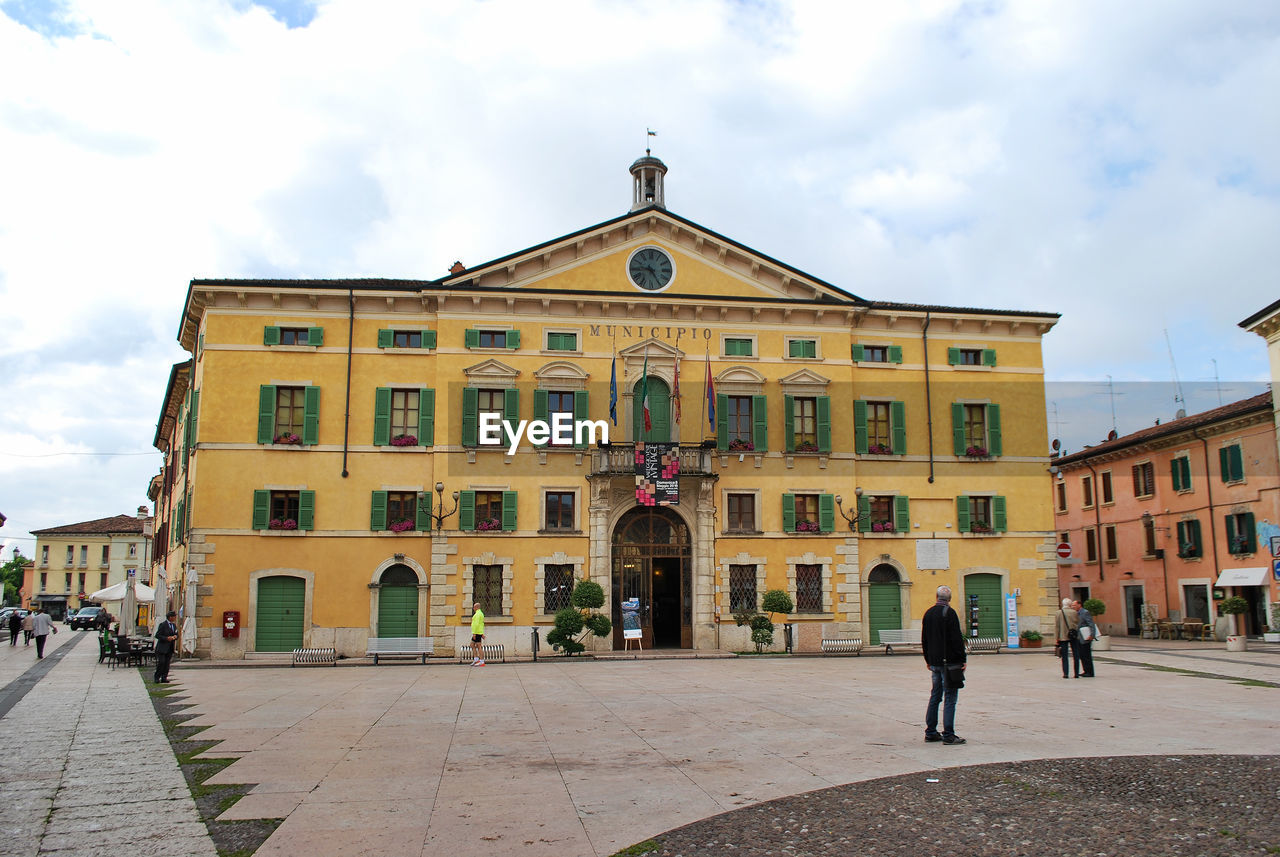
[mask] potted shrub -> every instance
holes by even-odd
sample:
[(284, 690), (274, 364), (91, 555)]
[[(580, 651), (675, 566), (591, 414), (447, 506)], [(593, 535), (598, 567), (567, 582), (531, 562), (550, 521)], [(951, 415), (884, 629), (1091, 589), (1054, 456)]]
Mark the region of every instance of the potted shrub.
[(1269, 621), (1268, 630), (1264, 635), (1264, 641), (1270, 643), (1280, 643), (1280, 601), (1275, 602), (1271, 602), (1269, 606)]
[[(1219, 613), (1231, 616), (1239, 616), (1248, 610), (1248, 602), (1241, 596), (1232, 596), (1221, 601), (1218, 606)], [(1227, 651), (1247, 651), (1247, 640), (1243, 630), (1244, 621), (1238, 618), (1233, 621), (1236, 632), (1232, 634), (1227, 634)]]
[(555, 614), (555, 627), (548, 632), (546, 639), (554, 651), (562, 651), (567, 656), (575, 655), (585, 650), (587, 637), (604, 638), (612, 633), (612, 626), (608, 617), (596, 611), (604, 604), (604, 589), (594, 581), (582, 580), (576, 583), (570, 595), (571, 606), (563, 608)]
[(766, 591), (762, 597), (761, 606), (763, 612), (747, 611), (735, 614), (735, 623), (740, 627), (746, 625), (751, 628), (751, 640), (755, 644), (757, 653), (762, 652), (766, 646), (772, 646), (774, 627), (772, 613), (789, 614), (794, 611), (794, 603), (787, 592), (775, 589)]
[(1037, 648), (1042, 647), (1043, 638), (1040, 632), (1032, 629), (1027, 629), (1020, 634), (1021, 646), (1027, 648)]
[(1103, 626), (1098, 622), (1098, 618), (1106, 613), (1106, 604), (1099, 598), (1089, 598), (1082, 603), (1082, 607), (1088, 611), (1093, 618), (1098, 630), (1098, 636), (1093, 642), (1093, 649), (1099, 651), (1107, 651), (1111, 649), (1109, 636), (1104, 633)]

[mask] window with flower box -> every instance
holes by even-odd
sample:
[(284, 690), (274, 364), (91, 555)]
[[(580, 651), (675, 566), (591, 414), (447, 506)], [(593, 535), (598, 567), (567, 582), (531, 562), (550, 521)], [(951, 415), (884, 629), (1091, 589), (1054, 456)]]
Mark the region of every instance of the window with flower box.
[(280, 345), (291, 346), (319, 346), (323, 344), (324, 327), (300, 327), (266, 326), (264, 330), (263, 343), (268, 346)]
[(720, 451), (737, 452), (765, 452), (768, 447), (767, 412), (767, 397), (763, 395), (734, 395), (718, 394), (717, 399), (717, 446)]
[(318, 443), (320, 391), (319, 386), (287, 386), (261, 385), (260, 392), (258, 430), (258, 443), (284, 445), (314, 445)]
[(901, 364), (903, 360), (901, 346), (891, 345), (873, 345), (853, 344), (851, 350), (851, 354), (853, 362), (880, 363), (892, 363)]
[[(534, 393), (533, 418), (545, 422), (551, 427), (557, 414), (562, 414), (571, 427), (575, 421), (589, 419), (589, 390), (564, 390), (536, 389)], [(577, 439), (570, 431), (568, 443), (555, 443), (553, 434), (544, 442), (535, 446), (567, 449), (574, 448), (581, 449), (586, 447), (586, 437), (584, 433), (581, 444), (577, 443)]]
[(575, 583), (573, 566), (568, 564), (549, 564), (544, 567), (543, 613), (547, 615), (553, 615), (558, 611), (567, 607), (571, 606), (570, 596)]
[(437, 340), (437, 334), (435, 330), (427, 329), (379, 329), (377, 335), (377, 347), (382, 348), (431, 349), (436, 348)]
[(952, 410), (954, 454), (963, 458), (982, 459), (1002, 455), (1002, 430), (999, 404), (953, 402)]
[(410, 447), (434, 445), (434, 390), (429, 388), (403, 389), (380, 387), (375, 390), (374, 439), (374, 446)]
[(1244, 481), (1243, 460), (1242, 447), (1237, 443), (1219, 449), (1221, 482), (1226, 483)]
[(1177, 555), (1181, 558), (1186, 559), (1201, 558), (1203, 553), (1200, 524), (1198, 519), (1187, 519), (1177, 522), (1176, 528), (1178, 544), (1178, 550)]
[[(478, 446), (480, 416), (486, 413), (491, 414), (500, 421), (507, 420), (514, 426), (519, 420), (519, 391), (514, 388), (503, 389), (467, 387), (463, 389), (463, 408), (461, 420), (462, 432), (462, 445), (468, 447)], [(506, 448), (504, 443), (490, 447), (496, 450)]]
[(487, 532), (502, 531), (515, 531), (517, 527), (517, 491), (461, 491), (459, 498), (459, 529), (465, 531)]
[(962, 495), (957, 497), (958, 530), (963, 533), (1002, 533), (1007, 531), (1007, 506), (1005, 497), (996, 495)]
[(412, 531), (429, 532), (432, 524), (431, 515), (432, 498), (428, 492), (406, 491), (386, 491), (381, 490), (371, 492), (371, 529), (375, 531), (407, 532)]
[(1246, 512), (1227, 515), (1225, 519), (1225, 527), (1229, 552), (1233, 555), (1242, 555), (1255, 553), (1257, 549), (1256, 541), (1255, 518), (1253, 513)]
[(909, 497), (901, 495), (874, 495), (864, 494), (858, 498), (858, 532), (884, 533), (909, 532), (910, 528)]
[(795, 604), (797, 613), (823, 613), (823, 591), (822, 566), (815, 564), (797, 564), (796, 569), (796, 595)]
[(314, 525), (315, 492), (310, 490), (262, 490), (253, 491), (252, 528), (256, 530), (312, 530)]
[(834, 531), (835, 504), (833, 494), (788, 494), (782, 494), (783, 508), (783, 528), (786, 532), (797, 533), (830, 533)]
[(464, 333), (464, 346), (469, 349), (478, 348), (516, 349), (520, 348), (520, 331), (516, 329), (467, 329)]
[(474, 565), (472, 569), (472, 593), (471, 604), (479, 603), (486, 616), (499, 616), (503, 614), (503, 565)]
[(829, 396), (789, 396), (784, 396), (784, 435), (786, 442), (786, 452), (827, 453), (831, 452), (831, 421)]
[(905, 403), (901, 401), (878, 401), (854, 400), (855, 453), (861, 454), (886, 455), (892, 454), (899, 455), (906, 453)]

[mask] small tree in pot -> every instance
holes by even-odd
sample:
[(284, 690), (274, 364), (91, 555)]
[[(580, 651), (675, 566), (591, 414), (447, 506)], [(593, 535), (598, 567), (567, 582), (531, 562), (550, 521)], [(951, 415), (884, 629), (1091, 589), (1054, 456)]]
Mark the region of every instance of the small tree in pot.
[[(1220, 614), (1238, 617), (1249, 609), (1248, 602), (1241, 596), (1231, 596), (1221, 601), (1217, 607)], [(1235, 630), (1234, 634), (1228, 636), (1228, 651), (1245, 651), (1244, 621), (1238, 618), (1233, 623)]]
[(575, 585), (570, 597), (571, 606), (559, 610), (555, 616), (555, 627), (547, 634), (547, 641), (554, 650), (562, 650), (566, 656), (581, 653), (585, 648), (584, 640), (590, 635), (602, 638), (608, 636), (612, 630), (611, 622), (605, 614), (594, 612), (605, 603), (602, 586), (592, 581), (582, 580)]
[(765, 647), (773, 645), (774, 624), (772, 618), (772, 613), (790, 614), (794, 609), (794, 604), (788, 593), (782, 590), (769, 590), (764, 593), (761, 603), (762, 612), (746, 611), (735, 614), (735, 623), (739, 626), (748, 625), (751, 629), (751, 639), (758, 653), (763, 651)]

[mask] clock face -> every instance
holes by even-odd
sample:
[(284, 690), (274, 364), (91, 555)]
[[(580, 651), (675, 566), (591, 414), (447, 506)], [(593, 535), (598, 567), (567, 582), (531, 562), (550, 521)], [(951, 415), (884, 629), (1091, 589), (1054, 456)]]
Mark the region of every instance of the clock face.
[(656, 247), (644, 247), (635, 252), (630, 258), (628, 265), (628, 272), (631, 280), (638, 288), (648, 291), (658, 291), (667, 287), (672, 280), (674, 273), (674, 264), (669, 255)]

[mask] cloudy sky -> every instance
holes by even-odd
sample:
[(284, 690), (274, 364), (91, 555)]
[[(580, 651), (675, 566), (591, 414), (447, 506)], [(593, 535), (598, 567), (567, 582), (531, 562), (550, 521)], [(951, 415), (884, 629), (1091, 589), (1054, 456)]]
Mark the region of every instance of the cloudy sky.
[[(184, 357), (175, 340), (185, 288), (192, 277), (441, 277), (456, 258), (473, 265), (619, 215), (630, 205), (628, 167), (655, 128), (654, 152), (668, 164), (669, 209), (866, 298), (1062, 312), (1044, 343), (1051, 430), (1073, 449), (1106, 435), (1114, 402), (1120, 433), (1265, 389), (1265, 344), (1236, 324), (1280, 295), (1280, 4), (1192, 0), (1105, 2), (788, 2), (712, 0), (419, 2), (415, 0), (0, 0), (0, 293), (7, 331), (0, 339), (0, 510), (9, 516), (4, 541), (32, 553), (28, 530), (133, 511), (161, 460), (150, 446), (170, 365)], [(1185, 402), (1174, 402), (1175, 364)]]

